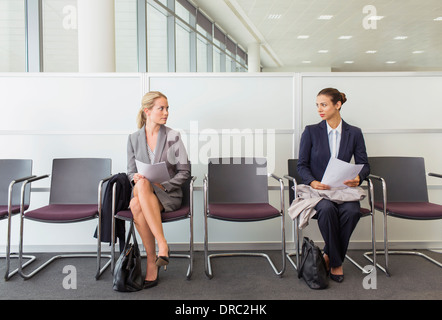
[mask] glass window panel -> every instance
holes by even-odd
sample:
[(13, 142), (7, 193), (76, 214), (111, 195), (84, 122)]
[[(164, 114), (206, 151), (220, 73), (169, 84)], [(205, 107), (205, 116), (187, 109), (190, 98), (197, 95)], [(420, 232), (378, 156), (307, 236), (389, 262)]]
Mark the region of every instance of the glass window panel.
[(190, 72), (190, 31), (184, 26), (177, 22), (176, 25), (176, 72)]
[(26, 71), (25, 34), (25, 14), (24, 1), (8, 0), (2, 0), (0, 3), (0, 72), (22, 72)]
[(167, 72), (168, 70), (167, 27), (167, 16), (152, 5), (148, 2), (147, 11), (147, 23), (148, 55), (148, 72)]
[(175, 7), (175, 14), (184, 20), (185, 22), (190, 23), (190, 15), (188, 10), (177, 1), (176, 0)]
[(43, 12), (43, 67), (45, 72), (74, 72), (78, 71), (78, 39), (77, 16), (77, 0), (43, 0)]
[(197, 40), (197, 72), (207, 72), (208, 70), (208, 42), (202, 37), (198, 35)]
[(116, 70), (118, 72), (138, 72), (138, 60), (137, 43), (137, 15), (136, 0), (115, 0), (115, 36)]
[(221, 54), (220, 50), (216, 47), (214, 47), (213, 54), (213, 72), (221, 72)]

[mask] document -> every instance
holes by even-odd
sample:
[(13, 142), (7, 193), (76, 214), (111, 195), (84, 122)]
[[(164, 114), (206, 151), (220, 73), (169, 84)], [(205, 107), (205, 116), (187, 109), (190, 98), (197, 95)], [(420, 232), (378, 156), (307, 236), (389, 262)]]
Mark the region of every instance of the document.
[(161, 183), (170, 180), (170, 177), (168, 172), (167, 167), (165, 162), (162, 162), (154, 164), (147, 164), (137, 160), (135, 160), (138, 173), (139, 173), (149, 180), (150, 182), (157, 183)]
[(354, 180), (356, 177), (364, 166), (363, 164), (352, 164), (332, 157), (329, 162), (327, 166), (326, 170), (323, 176), (321, 183), (325, 184), (333, 188), (344, 188), (348, 187), (342, 182), (349, 180)]

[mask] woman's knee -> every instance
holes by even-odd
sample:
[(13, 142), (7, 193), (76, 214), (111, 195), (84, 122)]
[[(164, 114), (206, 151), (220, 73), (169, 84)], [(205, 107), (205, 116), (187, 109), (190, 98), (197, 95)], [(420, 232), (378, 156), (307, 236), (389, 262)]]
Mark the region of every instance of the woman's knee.
[(140, 205), (137, 197), (135, 197), (131, 199), (130, 204), (130, 209), (135, 220), (136, 219), (137, 219), (140, 214), (142, 214), (141, 206)]

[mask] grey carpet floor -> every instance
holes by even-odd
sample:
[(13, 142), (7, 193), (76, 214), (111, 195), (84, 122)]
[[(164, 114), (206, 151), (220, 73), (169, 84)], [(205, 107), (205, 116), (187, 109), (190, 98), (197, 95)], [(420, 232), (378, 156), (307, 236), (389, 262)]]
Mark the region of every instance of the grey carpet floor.
[[(194, 268), (191, 280), (186, 280), (187, 259), (172, 259), (167, 271), (160, 271), (160, 282), (157, 287), (132, 293), (123, 293), (112, 290), (112, 276), (108, 269), (99, 280), (95, 280), (94, 273), (96, 260), (88, 258), (64, 259), (57, 260), (31, 279), (23, 280), (18, 274), (8, 281), (3, 280), (5, 269), (5, 259), (0, 259), (0, 300), (173, 300), (177, 301), (204, 300), (223, 301), (280, 300), (442, 300), (442, 269), (435, 265), (419, 257), (411, 256), (392, 256), (390, 262), (391, 277), (387, 277), (379, 270), (377, 274), (376, 289), (364, 290), (363, 283), (365, 275), (348, 261), (344, 263), (345, 280), (341, 284), (332, 281), (326, 290), (311, 290), (302, 279), (298, 279), (296, 270), (287, 262), (286, 273), (280, 278), (276, 276), (265, 259), (252, 257), (213, 258), (213, 278), (209, 280), (204, 273), (204, 252), (195, 252)], [(63, 268), (68, 265), (74, 266), (76, 273), (76, 289), (64, 289), (63, 280), (69, 275), (63, 272)], [(350, 255), (363, 266), (370, 264), (362, 256), (362, 251), (349, 251)], [(282, 264), (279, 251), (268, 252), (278, 267)], [(48, 254), (37, 254), (38, 259), (26, 269), (31, 270), (49, 255)], [(429, 251), (425, 252), (434, 258), (442, 261), (442, 254)], [(145, 262), (143, 258), (143, 272)]]

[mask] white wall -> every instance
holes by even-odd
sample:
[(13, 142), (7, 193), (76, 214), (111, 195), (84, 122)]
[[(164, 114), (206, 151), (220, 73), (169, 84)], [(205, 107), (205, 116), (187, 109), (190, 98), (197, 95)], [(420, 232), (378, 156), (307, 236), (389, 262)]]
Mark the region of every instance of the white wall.
[[(192, 173), (197, 177), (195, 199), (195, 242), (198, 249), (202, 248), (203, 234), (202, 178), (207, 171), (207, 158), (214, 156), (247, 155), (263, 155), (268, 158), (270, 171), (282, 176), (286, 174), (287, 159), (297, 157), (298, 141), (304, 126), (320, 120), (316, 114), (315, 99), (317, 92), (324, 87), (333, 86), (346, 93), (349, 99), (341, 112), (345, 121), (363, 128), (369, 155), (418, 155), (426, 158), (427, 171), (442, 172), (442, 150), (433, 146), (440, 146), (442, 131), (437, 114), (437, 89), (442, 83), (442, 74), (333, 73), (181, 74), (6, 74), (0, 74), (0, 134), (1, 158), (30, 158), (34, 160), (34, 174), (50, 173), (52, 159), (58, 157), (112, 157), (114, 173), (126, 171), (126, 144), (128, 134), (136, 130), (135, 119), (142, 95), (149, 90), (160, 90), (168, 96), (170, 107), (169, 126), (181, 130), (192, 164)], [(25, 251), (93, 250), (96, 241), (92, 236), (97, 222), (88, 222), (66, 225), (52, 225), (26, 221)], [(279, 220), (242, 224), (237, 224), (210, 220), (210, 240), (214, 248), (235, 248), (230, 243), (240, 243), (241, 247), (259, 248), (263, 246), (277, 249)], [(400, 221), (396, 219), (390, 223), (390, 239), (395, 245), (442, 248), (441, 221), (423, 222)], [(184, 245), (188, 238), (187, 222), (165, 223), (166, 237), (170, 243)], [(352, 246), (368, 248), (370, 240), (369, 220), (364, 218), (354, 232)], [(49, 180), (34, 184), (30, 209), (46, 204), (48, 200)], [(442, 204), (442, 181), (428, 177), (430, 200)], [(270, 202), (279, 209), (279, 196), (276, 183), (270, 180)], [(303, 232), (318, 242), (322, 240), (316, 225), (313, 223)], [(0, 221), (0, 253), (6, 242), (6, 221)], [(18, 217), (13, 217), (13, 245), (18, 243)], [(287, 239), (289, 246), (293, 239), (291, 221), (286, 218)], [(378, 214), (377, 225), (378, 240), (382, 240), (381, 219)], [(286, 190), (286, 207), (288, 207), (288, 194)], [(241, 143), (239, 148), (235, 147), (235, 142)]]

